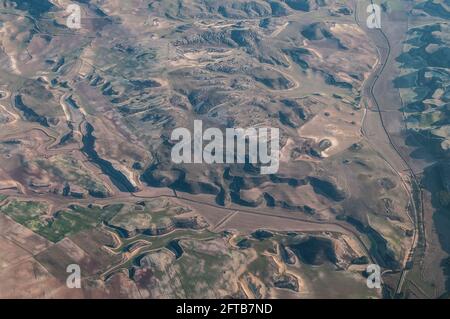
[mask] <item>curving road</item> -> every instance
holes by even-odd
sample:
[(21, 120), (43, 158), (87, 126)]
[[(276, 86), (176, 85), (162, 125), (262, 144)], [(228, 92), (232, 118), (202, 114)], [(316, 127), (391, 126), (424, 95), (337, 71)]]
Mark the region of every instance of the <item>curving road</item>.
[[(375, 110), (370, 110), (366, 105), (366, 112), (374, 111), (378, 113), (379, 121), (382, 132), (385, 136), (390, 147), (396, 154), (397, 160), (388, 159), (388, 156), (384, 156), (380, 154), (393, 170), (395, 170), (401, 179), (403, 184), (409, 195), (411, 204), (410, 208), (412, 216), (411, 220), (414, 222), (415, 229), (413, 237), (413, 242), (402, 270), (396, 289), (397, 294), (401, 293), (404, 281), (408, 271), (408, 266), (413, 260), (418, 242), (425, 239), (424, 235), (423, 214), (423, 193), (421, 188), (420, 181), (409, 162), (409, 159), (403, 155), (390, 133), (383, 117), (383, 109), (380, 104), (376, 94), (375, 89), (382, 75), (384, 75), (389, 61), (392, 56), (392, 48), (391, 41), (383, 29), (377, 29), (366, 33), (372, 38), (377, 46), (380, 60), (377, 68), (366, 84), (367, 96), (373, 103)], [(370, 141), (374, 138), (366, 133), (367, 117), (365, 116), (363, 121), (362, 130), (363, 135)], [(355, 1), (355, 22), (364, 30), (368, 29), (360, 23), (358, 17), (358, 1)], [(403, 175), (403, 171), (407, 171), (409, 175), (409, 184)], [(417, 191), (419, 196), (415, 199), (414, 192)], [(379, 41), (379, 37), (375, 39), (376, 35), (381, 36), (382, 42)], [(382, 50), (386, 50), (386, 54), (381, 54)], [(407, 169), (398, 169), (399, 165)], [(374, 140), (374, 144), (379, 143), (379, 140)], [(371, 0), (372, 5), (374, 0)], [(417, 205), (416, 201), (420, 202)]]

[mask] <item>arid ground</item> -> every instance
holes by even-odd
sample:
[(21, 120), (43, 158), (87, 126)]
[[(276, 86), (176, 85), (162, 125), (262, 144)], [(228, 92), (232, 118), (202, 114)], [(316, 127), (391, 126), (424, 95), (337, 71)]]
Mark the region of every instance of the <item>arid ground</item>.
[[(450, 275), (450, 212), (449, 137), (450, 68), (448, 25), (450, 6), (449, 0), (381, 1), (359, 0), (126, 0), (43, 0), (35, 1), (0, 0), (0, 298), (448, 298)], [(204, 128), (278, 128), (280, 132), (280, 162), (278, 173), (260, 174), (261, 163), (175, 163), (171, 157), (172, 133), (176, 128), (193, 128), (194, 120), (201, 120)], [(367, 285), (367, 265), (380, 265), (382, 273), (382, 289), (370, 289)], [(368, 6), (376, 2), (381, 8), (381, 29), (367, 28)], [(81, 290), (67, 287), (67, 266), (75, 264), (81, 268)], [(81, 28), (72, 28), (67, 24), (69, 4), (81, 8)]]

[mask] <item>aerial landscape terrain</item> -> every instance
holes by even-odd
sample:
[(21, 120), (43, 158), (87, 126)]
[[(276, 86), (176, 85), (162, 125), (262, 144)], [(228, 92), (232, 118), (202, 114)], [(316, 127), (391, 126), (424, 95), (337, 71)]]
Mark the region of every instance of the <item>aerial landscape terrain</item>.
[[(352, 299), (431, 299), (450, 298), (450, 0), (0, 0), (0, 298), (143, 298), (188, 299), (195, 298), (304, 299), (327, 298)], [(262, 163), (252, 161), (247, 153), (243, 162), (173, 161), (174, 132), (178, 127), (194, 131), (201, 120), (204, 129), (224, 131), (234, 128), (275, 128), (279, 130), (279, 158), (276, 173), (262, 174)], [(368, 265), (377, 265), (381, 270), (381, 288), (368, 286)], [(68, 285), (68, 265), (79, 265), (81, 288)], [(374, 4), (380, 8), (380, 27), (373, 28), (367, 22)], [(80, 26), (69, 23), (74, 11), (69, 8), (79, 8)]]

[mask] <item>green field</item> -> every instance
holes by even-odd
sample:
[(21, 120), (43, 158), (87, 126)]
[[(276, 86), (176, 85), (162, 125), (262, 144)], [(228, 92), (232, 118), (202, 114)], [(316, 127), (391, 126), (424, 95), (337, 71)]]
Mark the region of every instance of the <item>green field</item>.
[(68, 209), (58, 212), (53, 215), (48, 214), (49, 205), (43, 202), (31, 201), (20, 201), (15, 199), (10, 201), (5, 205), (0, 208), (0, 212), (9, 216), (14, 220), (38, 234), (53, 242), (57, 242), (68, 236), (90, 228), (99, 225), (102, 221), (110, 219), (122, 209), (123, 205), (117, 204), (103, 207), (95, 206), (85, 207), (72, 205)]

